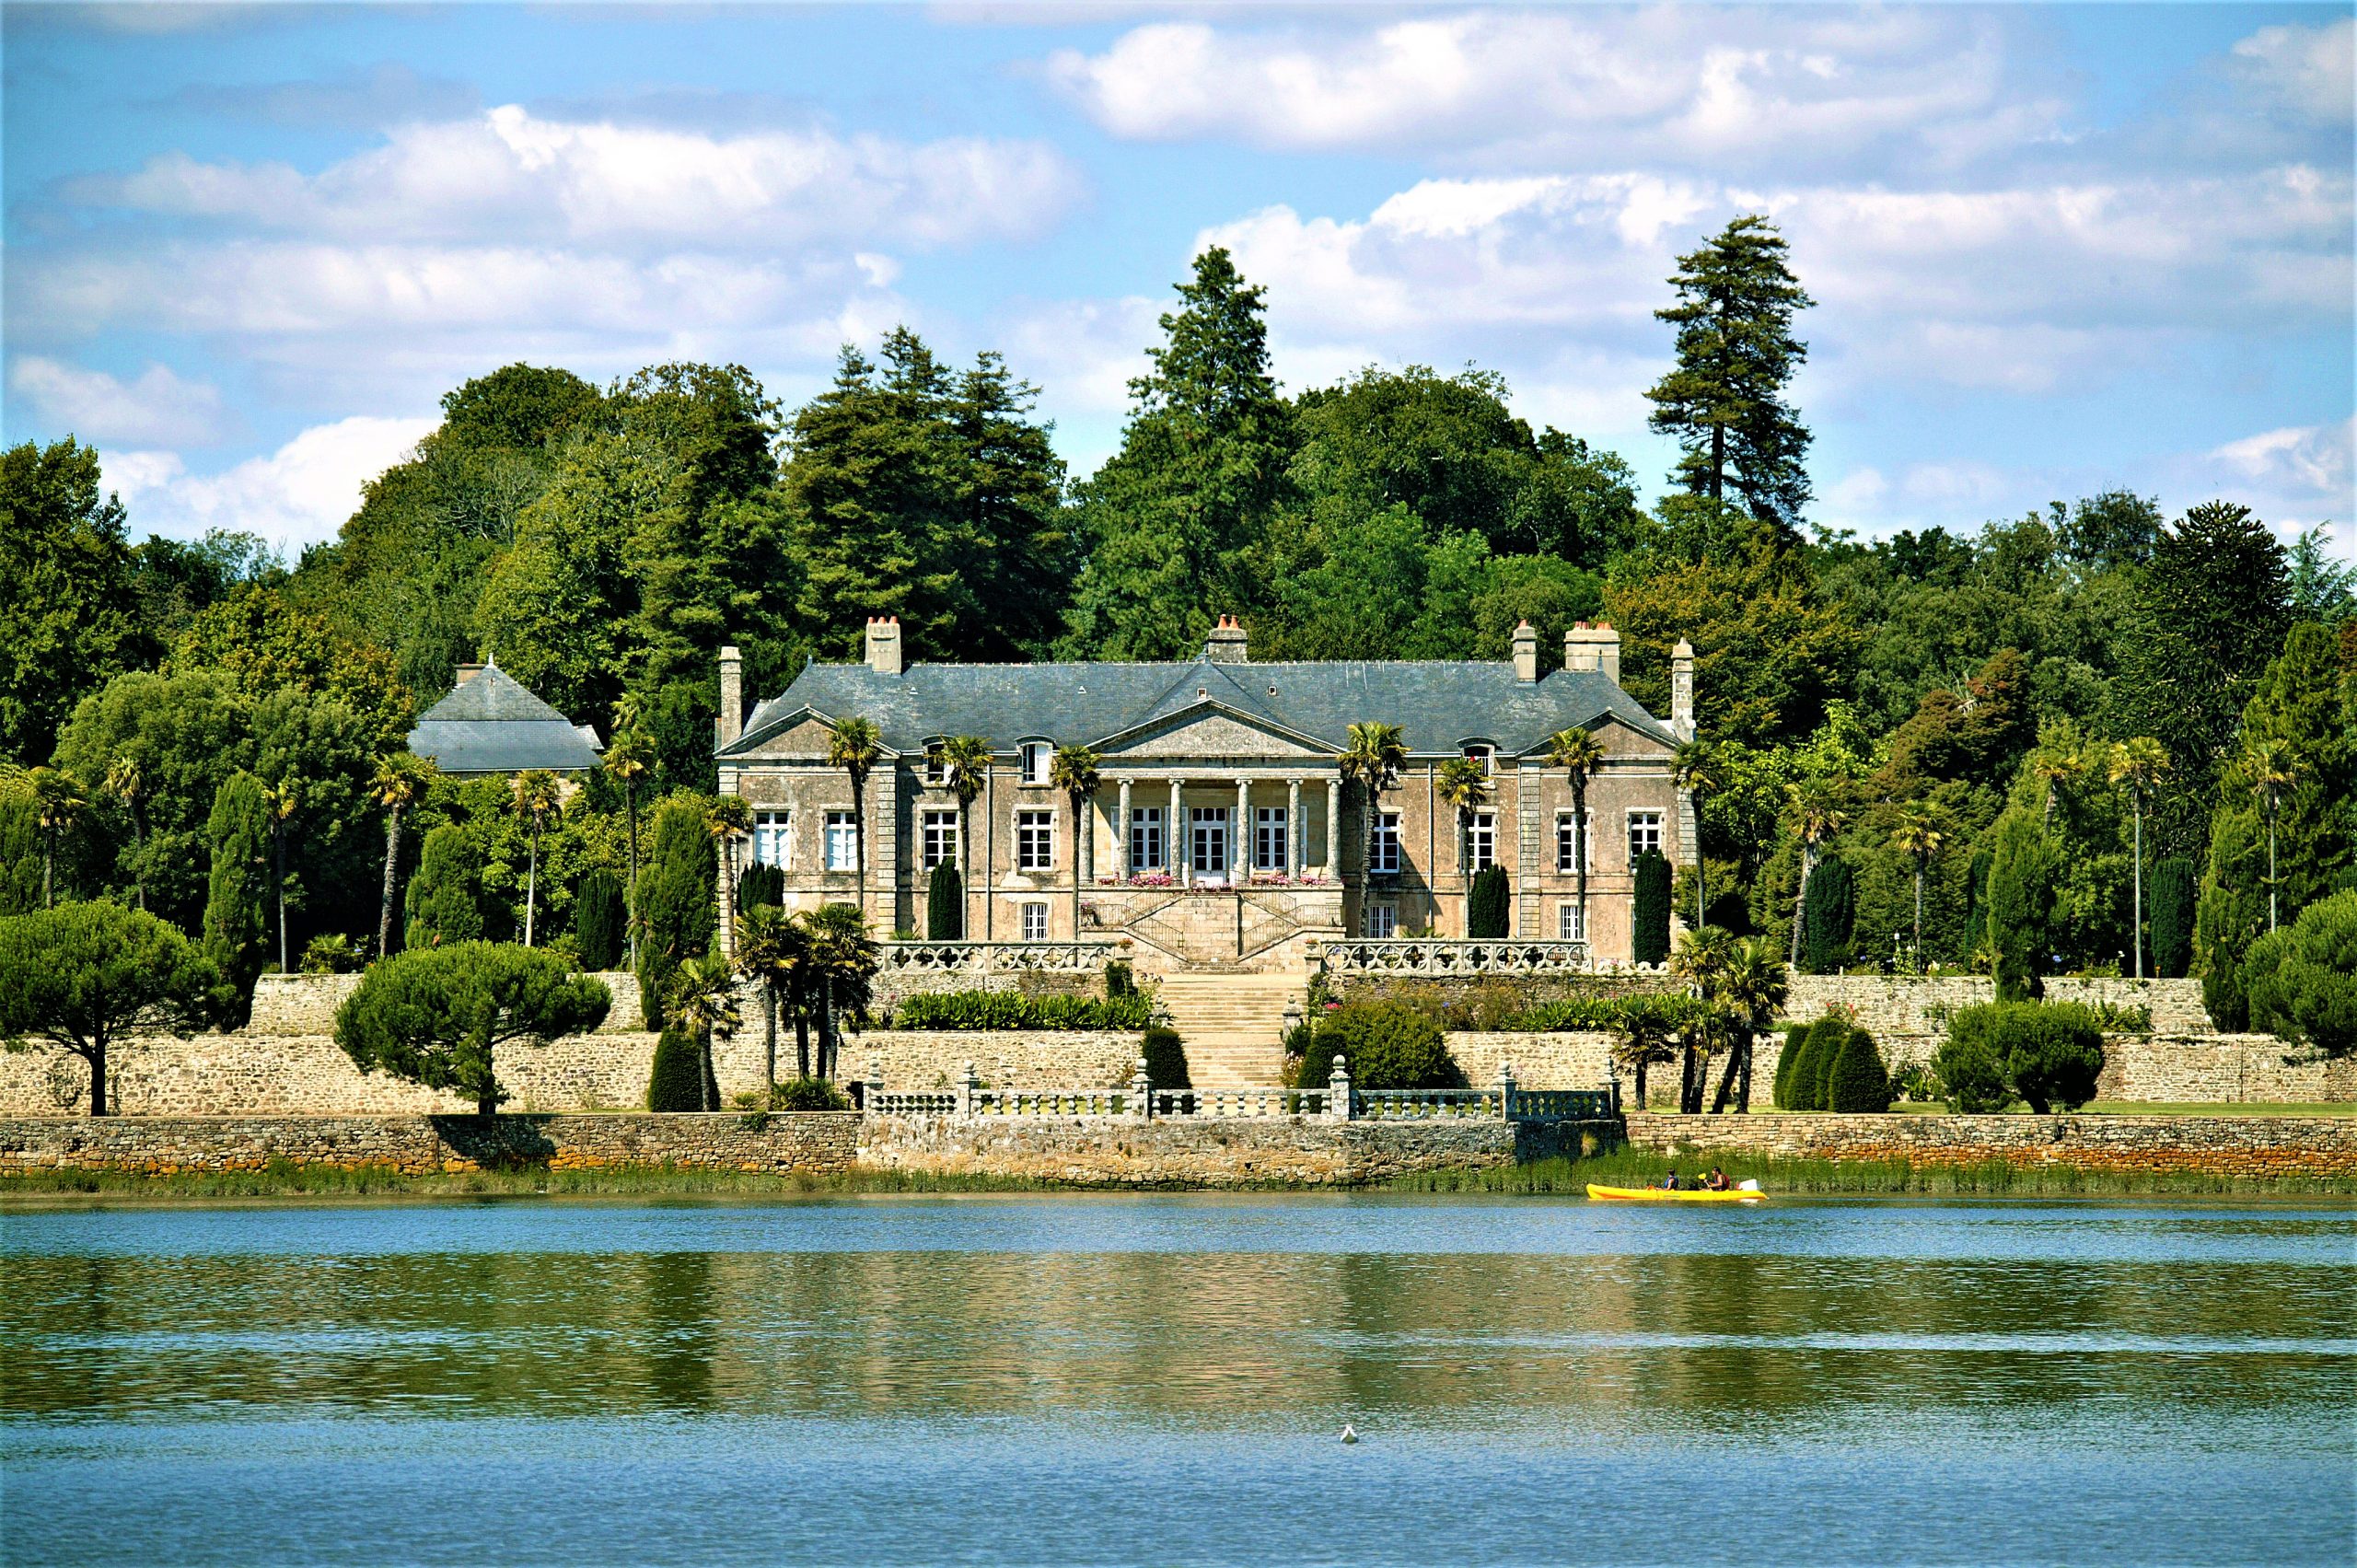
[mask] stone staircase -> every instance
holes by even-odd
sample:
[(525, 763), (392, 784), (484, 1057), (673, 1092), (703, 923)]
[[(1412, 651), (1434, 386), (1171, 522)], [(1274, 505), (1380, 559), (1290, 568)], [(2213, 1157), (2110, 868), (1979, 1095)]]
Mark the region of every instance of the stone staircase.
[(1183, 1043), (1193, 1085), (1205, 1088), (1278, 1085), (1283, 1071), (1283, 1016), (1288, 1005), (1299, 1008), (1306, 994), (1306, 977), (1297, 973), (1195, 973), (1167, 974), (1158, 981), (1158, 995)]

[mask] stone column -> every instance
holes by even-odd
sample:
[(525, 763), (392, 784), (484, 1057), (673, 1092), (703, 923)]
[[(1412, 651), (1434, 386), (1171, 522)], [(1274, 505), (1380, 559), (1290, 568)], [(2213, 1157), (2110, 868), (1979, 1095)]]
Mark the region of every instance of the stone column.
[(1132, 807), (1131, 779), (1124, 777), (1119, 781), (1119, 816), (1116, 825), (1116, 864), (1119, 875), (1125, 881), (1134, 871), (1131, 860), (1131, 828)]
[(1288, 780), (1287, 811), (1288, 865), (1286, 868), (1287, 874), (1298, 877), (1305, 868), (1306, 844), (1306, 825), (1302, 820), (1301, 801), (1302, 782), (1298, 777)]
[(1337, 777), (1327, 780), (1327, 808), (1325, 843), (1325, 875), (1338, 883), (1341, 878), (1338, 855), (1341, 790), (1341, 780)]
[(1166, 865), (1179, 886), (1191, 886), (1190, 877), (1188, 871), (1189, 861), (1185, 854), (1184, 827), (1182, 820), (1182, 782), (1175, 777), (1170, 781), (1168, 821), (1166, 836)]
[(1248, 869), (1251, 864), (1249, 853), (1253, 830), (1250, 821), (1249, 776), (1240, 776), (1237, 781), (1237, 825), (1231, 846), (1229, 877), (1232, 886), (1248, 880)]

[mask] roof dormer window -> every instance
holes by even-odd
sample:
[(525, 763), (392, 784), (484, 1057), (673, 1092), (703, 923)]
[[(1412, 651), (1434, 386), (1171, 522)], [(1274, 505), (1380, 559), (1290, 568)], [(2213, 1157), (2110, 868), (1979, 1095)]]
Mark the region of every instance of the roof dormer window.
[(1040, 740), (1022, 742), (1018, 749), (1021, 784), (1025, 785), (1044, 786), (1051, 782), (1051, 769), (1053, 748), (1051, 742)]
[(1485, 775), (1493, 776), (1495, 772), (1495, 747), (1485, 742), (1468, 742), (1463, 747), (1462, 753), (1465, 757), (1480, 763)]

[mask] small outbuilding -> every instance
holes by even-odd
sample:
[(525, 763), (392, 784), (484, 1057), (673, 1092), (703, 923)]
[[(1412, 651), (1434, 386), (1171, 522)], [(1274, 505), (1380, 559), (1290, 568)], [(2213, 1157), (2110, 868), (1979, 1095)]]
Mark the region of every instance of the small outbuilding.
[(575, 725), (493, 664), (459, 666), (455, 690), (424, 714), (407, 738), (412, 753), (433, 760), (443, 773), (459, 776), (507, 775), (539, 768), (562, 774), (586, 772), (600, 765), (600, 743), (593, 727)]

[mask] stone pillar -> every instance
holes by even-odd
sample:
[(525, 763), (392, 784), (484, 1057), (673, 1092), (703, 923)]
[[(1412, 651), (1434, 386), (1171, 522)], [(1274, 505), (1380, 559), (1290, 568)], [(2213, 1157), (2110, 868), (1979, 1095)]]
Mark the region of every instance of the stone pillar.
[(1232, 841), (1230, 857), (1230, 885), (1237, 885), (1248, 879), (1248, 870), (1251, 864), (1249, 851), (1252, 842), (1251, 836), (1249, 781), (1248, 776), (1238, 778), (1237, 787), (1237, 826)]
[(1346, 1063), (1342, 1056), (1338, 1053), (1333, 1062), (1329, 1078), (1327, 1121), (1346, 1122), (1353, 1119), (1353, 1091)]
[(1168, 821), (1166, 835), (1166, 863), (1179, 886), (1190, 886), (1191, 882), (1188, 868), (1189, 861), (1185, 852), (1185, 830), (1182, 819), (1182, 782), (1175, 777), (1170, 781)]
[(1306, 825), (1302, 819), (1301, 798), (1302, 782), (1298, 777), (1288, 781), (1287, 811), (1288, 864), (1287, 874), (1298, 877), (1305, 869), (1306, 846)]
[(981, 1086), (973, 1062), (969, 1061), (963, 1064), (961, 1077), (956, 1091), (958, 1115), (962, 1118), (971, 1117), (975, 1112), (976, 1096)]
[(1325, 842), (1325, 876), (1338, 883), (1341, 879), (1338, 854), (1341, 789), (1341, 780), (1337, 777), (1327, 780), (1327, 807)]
[(1502, 1119), (1510, 1121), (1514, 1120), (1515, 1084), (1514, 1070), (1510, 1062), (1501, 1063), (1498, 1078)]
[(1119, 782), (1119, 815), (1115, 829), (1116, 843), (1116, 865), (1119, 877), (1125, 880), (1135, 871), (1131, 860), (1132, 781), (1124, 776)]
[(1129, 1112), (1132, 1117), (1138, 1120), (1149, 1120), (1152, 1114), (1152, 1087), (1149, 1076), (1146, 1059), (1142, 1055), (1135, 1060), (1129, 1089)]

